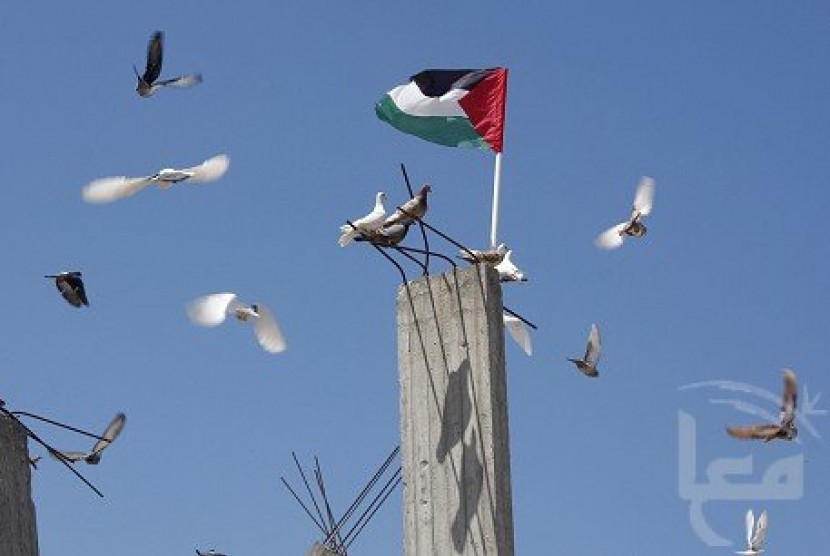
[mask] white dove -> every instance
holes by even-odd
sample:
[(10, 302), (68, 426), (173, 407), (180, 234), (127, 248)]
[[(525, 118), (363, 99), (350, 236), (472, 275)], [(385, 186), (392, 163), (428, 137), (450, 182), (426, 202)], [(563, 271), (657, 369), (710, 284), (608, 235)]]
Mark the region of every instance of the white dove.
[(648, 230), (642, 222), (643, 217), (649, 215), (653, 207), (653, 201), (656, 182), (650, 177), (642, 177), (637, 189), (631, 214), (627, 221), (616, 225), (599, 235), (595, 241), (597, 247), (605, 249), (615, 249), (621, 246), (626, 235), (633, 237), (644, 237)]
[(209, 327), (217, 326), (223, 322), (228, 315), (234, 316), (240, 321), (244, 322), (251, 321), (254, 327), (254, 333), (258, 342), (262, 348), (271, 353), (279, 353), (285, 350), (287, 346), (282, 332), (276, 320), (270, 310), (264, 304), (257, 304), (247, 305), (241, 302), (234, 293), (227, 292), (209, 295), (193, 300), (187, 307), (187, 313), (193, 323)]
[(380, 228), (384, 221), (386, 213), (384, 206), (386, 195), (383, 191), (376, 194), (375, 204), (372, 211), (363, 217), (353, 221), (354, 226), (347, 223), (340, 227), (341, 235), (338, 242), (341, 247), (345, 247), (357, 237), (362, 234), (367, 236)]
[(764, 552), (763, 544), (764, 545), (768, 523), (767, 511), (763, 511), (758, 519), (757, 524), (754, 521), (754, 515), (751, 509), (746, 512), (746, 532), (747, 550), (736, 552), (736, 554), (744, 556), (753, 556)]
[(165, 168), (152, 175), (138, 178), (130, 178), (122, 176), (102, 178), (92, 181), (83, 188), (82, 197), (86, 202), (97, 204), (108, 203), (131, 196), (154, 182), (162, 189), (167, 189), (173, 184), (186, 181), (206, 183), (217, 180), (225, 174), (229, 166), (229, 157), (223, 153), (204, 161), (200, 165), (179, 170), (170, 168)]
[(522, 271), (513, 263), (511, 258), (512, 254), (512, 250), (507, 250), (501, 262), (496, 265), (495, 268), (499, 274), (500, 282), (516, 281), (520, 282), (523, 281), (527, 281), (527, 279)]
[(528, 356), (532, 356), (532, 348), (530, 334), (528, 328), (523, 321), (508, 313), (504, 312), (503, 315), (503, 321), (506, 328), (510, 335), (514, 340)]

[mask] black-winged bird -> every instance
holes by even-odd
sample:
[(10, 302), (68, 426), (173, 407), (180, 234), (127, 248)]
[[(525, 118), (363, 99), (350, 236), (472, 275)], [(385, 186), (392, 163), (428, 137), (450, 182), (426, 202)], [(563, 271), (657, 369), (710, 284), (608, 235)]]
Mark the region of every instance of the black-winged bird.
[(75, 307), (87, 306), (89, 305), (82, 279), (82, 273), (78, 271), (65, 271), (55, 275), (45, 275), (46, 278), (54, 279), (57, 289), (68, 303)]
[(149, 43), (148, 48), (146, 67), (143, 74), (139, 74), (138, 70), (134, 65), (133, 68), (138, 82), (136, 89), (138, 93), (141, 97), (151, 97), (160, 87), (169, 86), (183, 88), (195, 85), (202, 81), (202, 77), (199, 73), (184, 75), (169, 79), (158, 81), (162, 69), (163, 57), (163, 33), (157, 30), (152, 36)]

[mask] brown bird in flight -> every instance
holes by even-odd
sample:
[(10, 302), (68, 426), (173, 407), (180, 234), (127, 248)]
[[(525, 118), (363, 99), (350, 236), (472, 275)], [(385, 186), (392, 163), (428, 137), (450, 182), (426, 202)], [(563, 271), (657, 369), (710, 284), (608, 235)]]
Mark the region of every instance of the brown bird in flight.
[(778, 424), (773, 423), (739, 427), (727, 427), (727, 432), (732, 436), (739, 439), (754, 439), (768, 442), (775, 439), (792, 440), (797, 437), (797, 429), (795, 425), (797, 398), (797, 386), (796, 375), (792, 370), (784, 369), (784, 386), (780, 419)]

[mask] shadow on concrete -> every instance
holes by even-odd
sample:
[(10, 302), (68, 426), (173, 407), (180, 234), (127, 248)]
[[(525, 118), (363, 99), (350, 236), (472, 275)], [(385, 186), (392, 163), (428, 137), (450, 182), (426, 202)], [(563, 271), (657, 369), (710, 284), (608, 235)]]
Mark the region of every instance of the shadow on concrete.
[(471, 369), (469, 359), (464, 359), (458, 368), (447, 376), (447, 386), (444, 397), (443, 410), (441, 417), (441, 428), (439, 441), (436, 450), (436, 458), (439, 463), (443, 463), (448, 454), (456, 444), (462, 442), (464, 433), (470, 420), (472, 402), (469, 389), (469, 384)]
[(475, 518), (484, 483), (484, 467), (479, 455), (477, 447), (478, 443), (475, 429), (473, 429), (470, 444), (463, 443), (462, 468), (462, 474), (464, 485), (463, 496), (459, 501), (459, 505), (451, 527), (451, 535), (456, 552), (463, 552), (472, 520)]

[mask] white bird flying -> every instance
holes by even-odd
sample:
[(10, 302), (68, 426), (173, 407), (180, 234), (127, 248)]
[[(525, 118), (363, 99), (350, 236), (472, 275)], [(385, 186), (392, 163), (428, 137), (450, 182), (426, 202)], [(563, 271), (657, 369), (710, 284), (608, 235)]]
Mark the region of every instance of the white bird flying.
[(199, 73), (180, 76), (169, 79), (158, 81), (161, 72), (163, 60), (163, 33), (157, 30), (151, 37), (148, 47), (146, 66), (145, 70), (143, 74), (139, 74), (138, 70), (134, 65), (133, 67), (137, 80), (137, 85), (136, 90), (141, 97), (150, 97), (160, 88), (166, 86), (171, 86), (180, 88), (184, 88), (192, 86), (202, 82), (202, 77)]
[(578, 370), (590, 377), (596, 377), (600, 374), (597, 369), (597, 365), (600, 358), (601, 348), (601, 343), (599, 330), (596, 324), (592, 324), (588, 339), (585, 356), (581, 359), (568, 358), (568, 360), (575, 364)]
[(754, 556), (764, 552), (764, 545), (768, 524), (767, 512), (764, 510), (758, 519), (757, 524), (754, 521), (754, 515), (751, 509), (746, 512), (746, 536), (747, 548), (743, 551), (736, 552), (736, 554), (744, 556)]
[(417, 219), (420, 220), (426, 213), (428, 209), (428, 195), (432, 190), (430, 184), (424, 184), (421, 188), (411, 199), (407, 201), (389, 217), (383, 223), (383, 227), (387, 228), (396, 224), (404, 224), (408, 222), (413, 222)]
[(225, 174), (229, 166), (229, 157), (223, 153), (209, 159), (196, 166), (179, 170), (180, 169), (165, 168), (152, 175), (138, 178), (130, 178), (122, 176), (102, 178), (92, 181), (83, 188), (82, 195), (84, 200), (89, 203), (99, 204), (112, 202), (132, 195), (149, 185), (155, 183), (162, 189), (167, 189), (173, 184), (186, 181), (197, 183), (205, 183), (217, 180)]
[(126, 419), (125, 413), (118, 413), (109, 424), (100, 439), (94, 445), (90, 452), (82, 452), (58, 451), (57, 454), (50, 452), (53, 457), (59, 457), (64, 460), (73, 463), (83, 460), (88, 464), (95, 465), (100, 462), (103, 451), (116, 439), (123, 429)]
[(646, 236), (647, 230), (641, 219), (651, 213), (653, 206), (655, 182), (651, 177), (642, 177), (637, 189), (631, 214), (627, 221), (616, 225), (599, 235), (595, 241), (597, 247), (605, 249), (616, 249), (623, 244), (624, 236), (637, 237)]
[(464, 260), (469, 262), (475, 264), (480, 262), (495, 266), (502, 262), (508, 250), (507, 246), (503, 242), (496, 247), (486, 250), (478, 250), (472, 249), (468, 251), (463, 249), (459, 250), (459, 257)]
[(373, 210), (366, 215), (358, 219), (353, 221), (354, 226), (347, 223), (340, 227), (341, 235), (338, 242), (341, 247), (345, 247), (361, 234), (369, 236), (375, 231), (379, 229), (383, 223), (386, 213), (384, 202), (387, 195), (383, 192), (377, 192), (375, 203)]
[(496, 265), (495, 268), (499, 274), (500, 280), (502, 282), (506, 282), (515, 281), (519, 282), (528, 280), (527, 279), (524, 274), (512, 261), (512, 250), (508, 249), (505, 253), (501, 262)]
[(530, 334), (528, 328), (522, 320), (506, 312), (503, 312), (503, 318), (504, 324), (510, 335), (514, 340), (528, 356), (532, 356), (532, 348)]
[(204, 296), (193, 301), (187, 306), (187, 313), (193, 323), (209, 327), (217, 326), (223, 322), (228, 315), (236, 317), (241, 322), (252, 322), (256, 338), (261, 347), (270, 353), (279, 353), (285, 350), (287, 346), (282, 332), (275, 318), (269, 309), (264, 304), (255, 304), (249, 305), (242, 303), (234, 293), (228, 292)]

